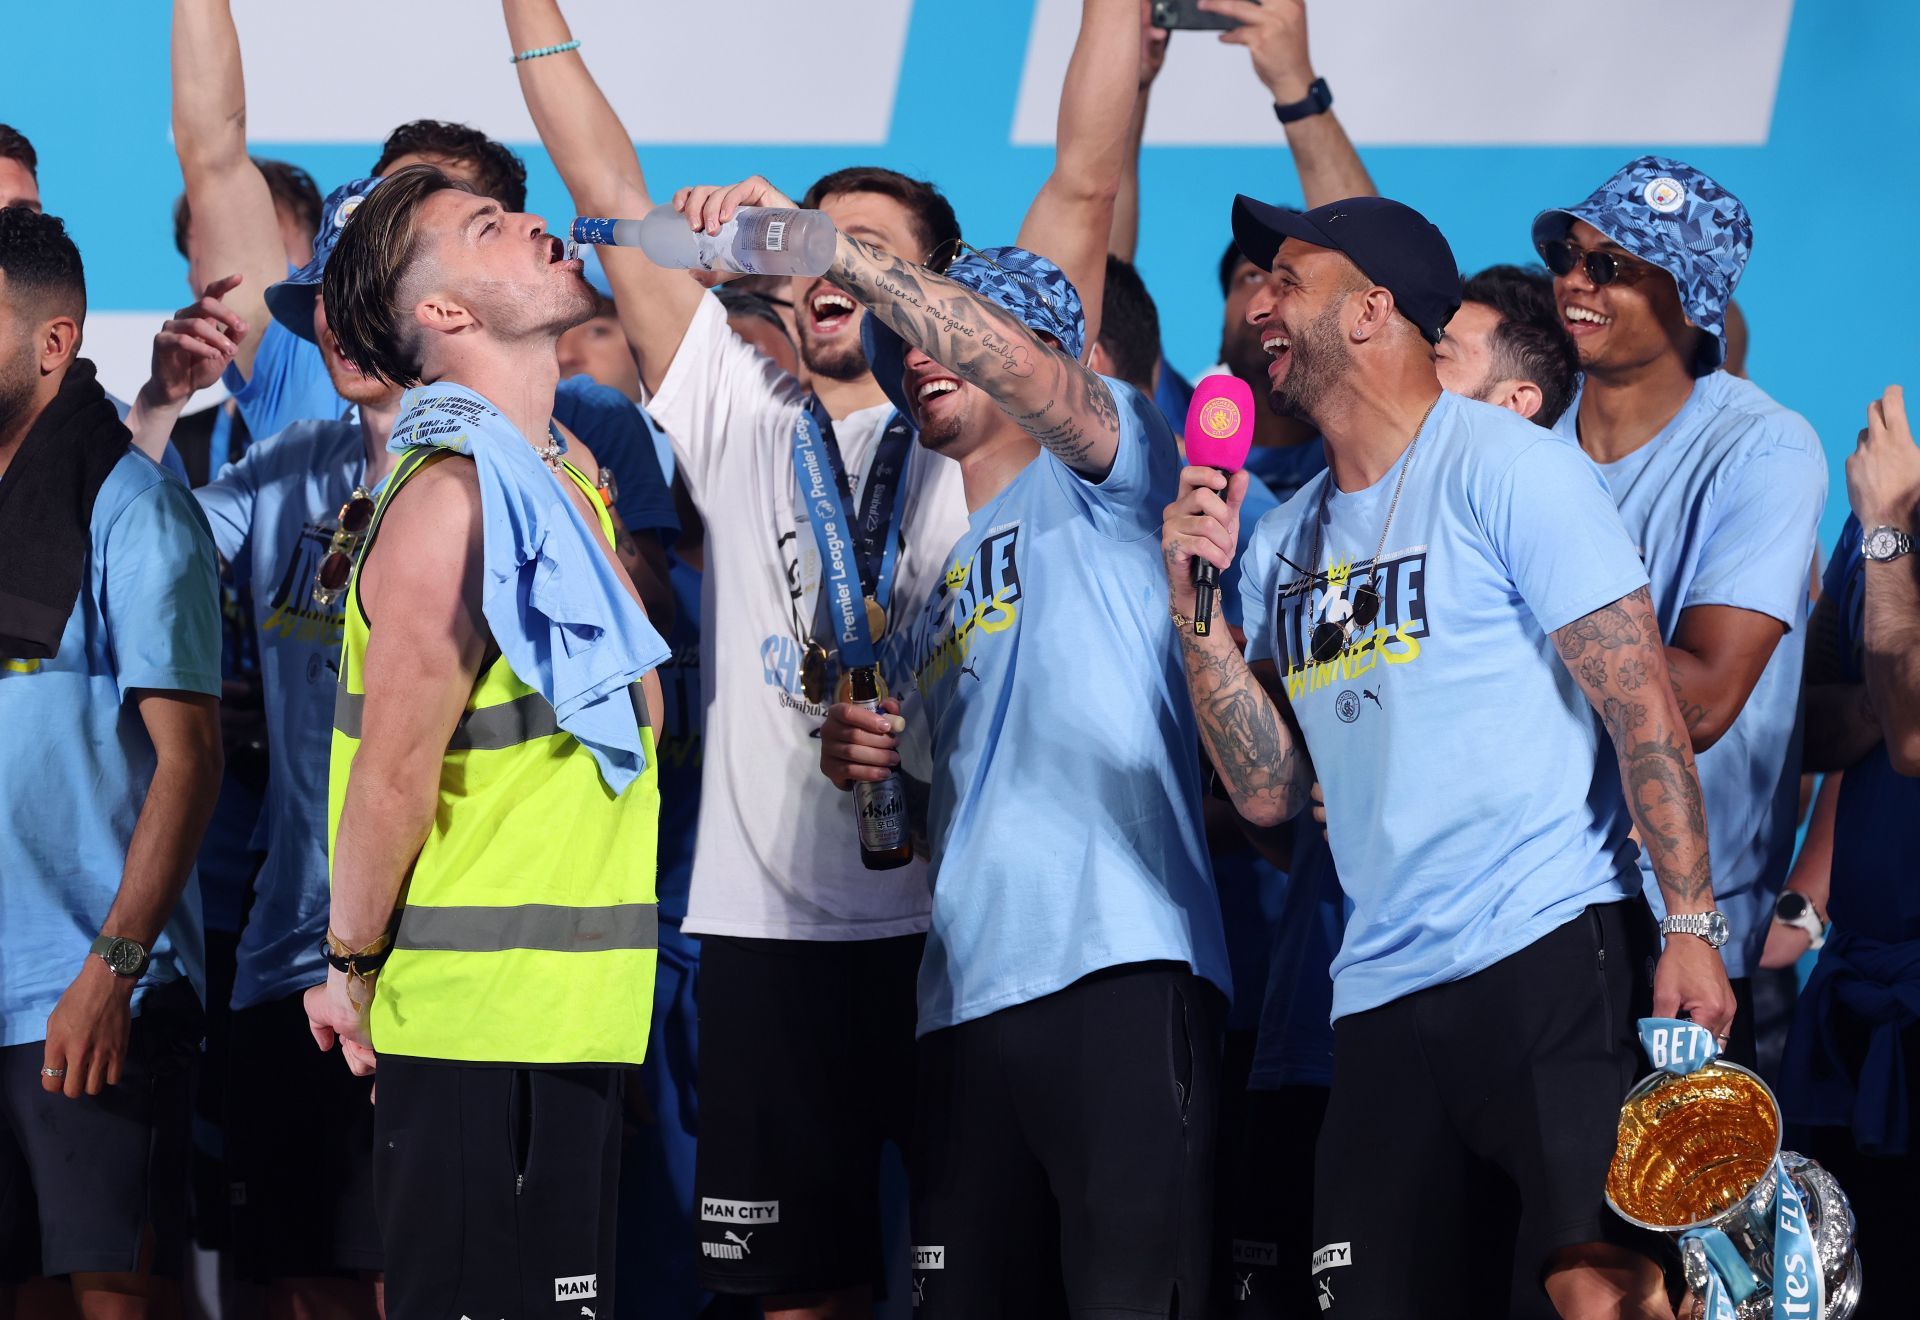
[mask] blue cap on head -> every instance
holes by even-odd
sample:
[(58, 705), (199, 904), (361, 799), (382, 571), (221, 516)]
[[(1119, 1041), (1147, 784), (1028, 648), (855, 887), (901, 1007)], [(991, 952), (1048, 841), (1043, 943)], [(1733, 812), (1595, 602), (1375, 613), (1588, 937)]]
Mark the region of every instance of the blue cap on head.
[(381, 179), (374, 177), (354, 180), (333, 190), (323, 204), (321, 222), (314, 239), (312, 258), (303, 268), (265, 290), (265, 302), (274, 318), (302, 338), (315, 341), (314, 310), (326, 263), (348, 219)]
[(1566, 237), (1574, 220), (1583, 220), (1633, 256), (1665, 271), (1674, 278), (1687, 319), (1711, 337), (1703, 342), (1704, 368), (1718, 367), (1725, 357), (1725, 314), (1752, 248), (1752, 229), (1749, 214), (1740, 200), (1705, 173), (1675, 159), (1644, 155), (1628, 163), (1584, 201), (1570, 208), (1542, 211), (1532, 223), (1535, 247)]
[[(1078, 361), (1085, 346), (1085, 318), (1080, 295), (1063, 271), (1049, 259), (1015, 246), (1000, 246), (969, 252), (951, 264), (943, 275), (1014, 314), (1031, 330), (1054, 338), (1064, 353)], [(862, 345), (875, 380), (903, 415), (912, 416), (903, 388), (905, 341), (869, 311), (862, 324)]]

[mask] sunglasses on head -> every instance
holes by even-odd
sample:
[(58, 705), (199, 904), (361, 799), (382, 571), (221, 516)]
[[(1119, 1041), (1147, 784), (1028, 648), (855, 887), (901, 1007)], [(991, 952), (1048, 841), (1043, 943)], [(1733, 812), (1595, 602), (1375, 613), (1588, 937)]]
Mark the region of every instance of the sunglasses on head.
[(1576, 266), (1583, 265), (1588, 280), (1596, 287), (1603, 287), (1618, 280), (1630, 283), (1637, 279), (1649, 269), (1646, 263), (1610, 251), (1583, 249), (1564, 239), (1541, 243), (1539, 250), (1550, 271), (1556, 276), (1563, 277), (1572, 273)]
[[(1309, 640), (1309, 655), (1315, 663), (1326, 664), (1338, 657), (1350, 643), (1355, 632), (1370, 627), (1379, 616), (1382, 602), (1374, 572), (1370, 572), (1367, 581), (1356, 587), (1351, 597), (1349, 618), (1341, 622), (1325, 620), (1315, 626)], [(1324, 590), (1331, 587), (1326, 574), (1304, 570), (1281, 554), (1281, 559), (1308, 581), (1321, 583)]]
[(356, 486), (349, 499), (339, 510), (337, 526), (331, 538), (328, 549), (316, 570), (311, 598), (316, 606), (327, 608), (337, 601), (351, 580), (355, 555), (371, 524), (375, 510), (375, 504), (368, 490)]

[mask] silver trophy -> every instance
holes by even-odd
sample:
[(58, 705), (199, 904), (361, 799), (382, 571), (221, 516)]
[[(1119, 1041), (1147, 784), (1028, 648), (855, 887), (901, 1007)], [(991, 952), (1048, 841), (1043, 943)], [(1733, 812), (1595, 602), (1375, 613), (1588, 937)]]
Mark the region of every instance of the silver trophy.
[(1787, 1320), (1788, 1308), (1775, 1309), (1776, 1158), (1799, 1194), (1824, 1283), (1825, 1304), (1816, 1320), (1850, 1320), (1861, 1298), (1862, 1268), (1854, 1242), (1854, 1220), (1848, 1200), (1832, 1176), (1817, 1163), (1781, 1147), (1782, 1120), (1776, 1099), (1760, 1077), (1736, 1065), (1718, 1060), (1685, 1075), (1654, 1074), (1637, 1084), (1623, 1105), (1607, 1187), (1608, 1202), (1626, 1221), (1677, 1239), (1690, 1288), (1696, 1299), (1706, 1297), (1712, 1265), (1703, 1230), (1719, 1230), (1754, 1283), (1753, 1292), (1732, 1304), (1737, 1320)]

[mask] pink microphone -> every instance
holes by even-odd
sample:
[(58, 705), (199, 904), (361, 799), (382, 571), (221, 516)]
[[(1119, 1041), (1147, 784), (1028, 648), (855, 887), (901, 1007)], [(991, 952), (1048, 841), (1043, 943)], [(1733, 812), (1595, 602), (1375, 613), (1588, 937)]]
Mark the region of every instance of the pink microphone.
[[(1232, 375), (1215, 375), (1199, 381), (1186, 416), (1185, 439), (1189, 463), (1213, 467), (1229, 476), (1244, 466), (1252, 444), (1256, 417), (1251, 387)], [(1197, 597), (1192, 629), (1197, 637), (1210, 634), (1219, 572), (1213, 564), (1196, 555), (1190, 563)]]

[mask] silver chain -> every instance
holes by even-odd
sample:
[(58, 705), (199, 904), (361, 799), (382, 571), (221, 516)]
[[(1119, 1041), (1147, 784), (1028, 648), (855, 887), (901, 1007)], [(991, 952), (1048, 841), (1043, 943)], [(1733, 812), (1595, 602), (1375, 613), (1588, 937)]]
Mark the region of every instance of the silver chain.
[[(1440, 397), (1438, 393), (1429, 404), (1408, 445), (1373, 560), (1369, 568), (1370, 580), (1376, 573), (1408, 471), (1412, 464), (1418, 440)], [(1308, 565), (1310, 573), (1321, 574), (1319, 567), (1325, 527), (1334, 480), (1330, 469), (1322, 493), (1313, 554)]]

